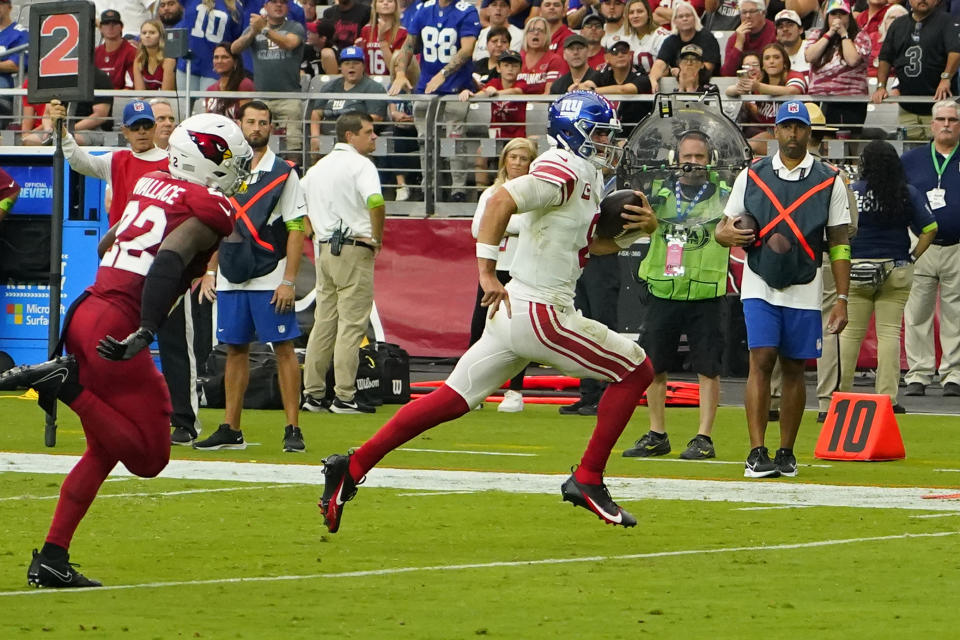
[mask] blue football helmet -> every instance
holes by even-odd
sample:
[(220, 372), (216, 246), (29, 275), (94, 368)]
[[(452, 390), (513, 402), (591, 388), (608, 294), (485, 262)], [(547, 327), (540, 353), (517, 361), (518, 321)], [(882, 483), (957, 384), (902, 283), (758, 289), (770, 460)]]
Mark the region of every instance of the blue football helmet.
[(601, 168), (615, 169), (624, 151), (615, 142), (615, 136), (621, 132), (621, 126), (615, 108), (606, 98), (593, 92), (579, 90), (567, 93), (552, 103), (548, 111), (548, 134), (560, 148), (566, 149)]

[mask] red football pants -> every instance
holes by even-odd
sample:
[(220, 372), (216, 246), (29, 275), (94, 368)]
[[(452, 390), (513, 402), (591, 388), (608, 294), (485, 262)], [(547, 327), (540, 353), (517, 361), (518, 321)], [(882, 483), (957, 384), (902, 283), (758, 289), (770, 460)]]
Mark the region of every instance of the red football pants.
[(85, 388), (70, 407), (80, 417), (88, 448), (64, 480), (47, 541), (67, 548), (79, 524), (104, 481), (117, 462), (122, 462), (130, 472), (142, 477), (154, 477), (162, 471), (169, 459), (171, 406), (167, 387), (148, 350), (142, 351), (129, 361), (119, 362), (105, 360), (96, 353), (96, 344), (107, 334), (121, 340), (136, 329), (139, 319), (115, 302), (89, 296), (77, 306), (66, 332), (66, 351), (76, 357), (80, 384)]

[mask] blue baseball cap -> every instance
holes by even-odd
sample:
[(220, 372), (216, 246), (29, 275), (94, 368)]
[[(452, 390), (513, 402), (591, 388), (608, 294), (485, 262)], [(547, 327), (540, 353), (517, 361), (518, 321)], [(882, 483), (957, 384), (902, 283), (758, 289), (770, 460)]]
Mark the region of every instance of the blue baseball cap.
[(362, 48), (355, 46), (350, 46), (340, 50), (339, 58), (341, 62), (349, 60), (353, 60), (364, 61), (364, 54)]
[(810, 115), (805, 105), (800, 100), (792, 100), (782, 104), (777, 113), (775, 124), (780, 124), (787, 121), (799, 121), (807, 126), (811, 125)]
[(140, 100), (135, 100), (125, 105), (123, 113), (123, 118), (122, 122), (124, 126), (131, 127), (135, 122), (146, 120), (150, 122), (155, 122), (155, 118), (151, 107), (147, 102)]

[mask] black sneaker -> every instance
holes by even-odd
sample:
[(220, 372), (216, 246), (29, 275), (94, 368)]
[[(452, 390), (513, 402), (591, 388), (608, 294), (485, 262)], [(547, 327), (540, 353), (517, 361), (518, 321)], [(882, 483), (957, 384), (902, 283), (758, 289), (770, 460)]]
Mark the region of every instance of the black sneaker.
[(87, 578), (77, 571), (69, 561), (69, 555), (62, 561), (51, 561), (34, 548), (32, 559), (27, 572), (28, 584), (36, 587), (59, 588), (79, 588), (98, 587), (103, 586), (101, 582)]
[(609, 524), (632, 527), (637, 524), (636, 518), (616, 504), (611, 497), (604, 483), (596, 485), (579, 483), (572, 474), (561, 486), (562, 500), (571, 502), (575, 506), (580, 506), (593, 512), (602, 520)]
[(797, 462), (792, 449), (779, 448), (775, 454), (774, 463), (779, 470), (781, 476), (793, 477), (797, 477)]
[(920, 382), (912, 382), (907, 384), (904, 394), (906, 396), (925, 396), (925, 385)]
[(578, 414), (582, 416), (596, 416), (598, 412), (598, 403), (587, 403), (578, 409)]
[(634, 447), (628, 449), (623, 452), (623, 457), (649, 457), (665, 455), (671, 453), (671, 446), (667, 434), (659, 434), (649, 431), (634, 443)]
[(780, 476), (780, 470), (776, 463), (769, 458), (767, 447), (760, 446), (752, 449), (745, 463), (744, 477), (755, 478), (769, 477), (774, 478)]
[(317, 398), (309, 394), (304, 394), (304, 398), (301, 407), (304, 410), (316, 413), (329, 413), (331, 402), (324, 398)]
[(171, 445), (191, 446), (198, 436), (202, 429), (198, 428), (195, 432), (185, 427), (175, 426), (171, 434)]
[(907, 412), (906, 408), (903, 406), (899, 404), (893, 404), (892, 409), (894, 414), (906, 414)]
[(692, 439), (688, 443), (687, 449), (680, 454), (680, 459), (691, 460), (702, 460), (716, 457), (714, 445), (710, 439), (702, 434), (698, 434)]
[(819, 411), (818, 414), (816, 422), (822, 424), (825, 422), (828, 412), (826, 411)]
[(354, 481), (349, 472), (349, 461), (352, 453), (346, 455), (334, 454), (323, 459), (324, 489), (319, 506), (323, 514), (324, 522), (330, 533), (337, 533), (342, 517), (343, 505), (356, 496), (358, 483)]
[(193, 443), (193, 448), (201, 450), (215, 450), (226, 449), (243, 450), (247, 446), (243, 438), (242, 431), (239, 430), (233, 431), (228, 424), (221, 424), (215, 432), (208, 438), (202, 441)]
[(581, 399), (571, 404), (562, 406), (558, 408), (558, 413), (562, 415), (579, 415), (579, 410), (583, 407), (587, 405), (587, 403)]
[(284, 430), (283, 447), (283, 452), (305, 452), (305, 445), (302, 434), (301, 429), (292, 425), (287, 425)]
[(960, 397), (960, 384), (953, 382), (948, 382), (943, 385), (942, 392), (942, 397)]
[(375, 407), (365, 404), (354, 399), (350, 401), (345, 401), (337, 397), (332, 402), (330, 409), (333, 413), (343, 414), (376, 413)]
[(77, 366), (74, 357), (70, 354), (34, 365), (25, 365), (12, 368), (0, 374), (0, 390), (13, 390), (19, 388), (32, 388), (38, 393), (38, 405), (49, 414), (53, 414), (60, 389), (68, 379), (75, 383), (77, 379)]
[(768, 422), (778, 422), (780, 418), (780, 413), (778, 409), (770, 409), (768, 415)]

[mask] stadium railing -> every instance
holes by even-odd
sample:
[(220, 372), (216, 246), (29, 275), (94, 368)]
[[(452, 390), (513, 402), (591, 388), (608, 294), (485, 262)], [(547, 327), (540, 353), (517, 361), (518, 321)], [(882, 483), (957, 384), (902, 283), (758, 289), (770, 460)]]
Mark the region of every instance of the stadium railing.
[[(337, 101), (345, 98), (390, 103), (411, 103), (422, 117), (417, 122), (417, 138), (397, 134), (397, 128), (388, 120), (377, 125), (379, 141), (373, 157), (380, 169), (390, 214), (415, 217), (440, 216), (472, 216), (479, 193), (495, 179), (496, 159), (506, 139), (497, 137), (489, 121), (494, 103), (520, 102), (526, 105), (524, 126), (528, 137), (536, 142), (540, 151), (547, 150), (546, 125), (547, 106), (557, 96), (510, 96), (494, 98), (470, 98), (465, 119), (448, 122), (447, 113), (460, 102), (456, 96), (361, 94), (325, 94), (310, 90), (299, 93), (194, 92), (191, 97), (194, 102), (193, 113), (203, 112), (204, 98), (259, 99), (295, 98), (303, 102), (302, 120), (298, 124), (303, 134), (302, 149), (287, 149), (287, 132), (277, 131), (271, 139), (273, 149), (307, 168), (330, 150), (335, 142), (333, 120), (320, 120), (320, 135), (311, 141), (309, 104), (317, 100)], [(861, 148), (866, 141), (878, 137), (886, 138), (901, 152), (918, 143), (908, 140), (898, 121), (898, 102), (931, 103), (933, 98), (898, 97), (877, 105), (869, 104), (863, 128), (844, 127), (827, 142), (826, 159), (854, 169)], [(18, 130), (22, 112), (20, 106), (25, 89), (3, 89), (0, 94), (13, 96), (15, 114), (0, 122), (0, 145), (19, 146), (24, 144), (24, 132)], [(96, 91), (96, 95), (113, 97), (113, 114), (121, 113), (124, 105), (135, 97), (168, 99), (182, 113), (187, 113), (184, 96), (175, 92)], [(451, 159), (462, 153), (469, 154), (467, 202), (453, 202), (450, 195)], [(722, 99), (726, 114), (735, 119), (742, 101), (785, 101), (787, 96), (758, 96)], [(408, 184), (412, 197), (404, 202), (393, 202), (397, 185), (395, 175), (401, 170), (410, 174)], [(795, 96), (807, 102), (867, 102), (869, 97), (819, 96)], [(123, 146), (118, 118), (112, 131), (104, 132), (104, 147)], [(651, 102), (654, 96), (615, 96), (617, 102)], [(386, 89), (390, 79), (374, 78)], [(308, 89), (319, 85), (333, 76), (311, 83)], [(773, 141), (768, 148), (768, 154), (776, 148)], [(317, 152), (311, 152), (311, 142), (316, 144)], [(415, 180), (415, 173), (422, 174), (422, 181)], [(758, 123), (742, 122), (743, 127)], [(404, 163), (410, 168), (398, 169)]]

